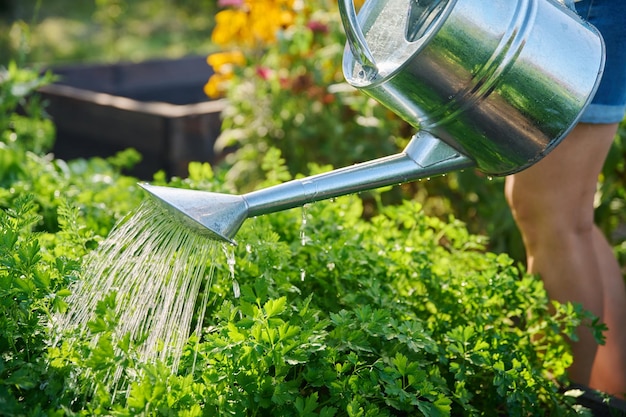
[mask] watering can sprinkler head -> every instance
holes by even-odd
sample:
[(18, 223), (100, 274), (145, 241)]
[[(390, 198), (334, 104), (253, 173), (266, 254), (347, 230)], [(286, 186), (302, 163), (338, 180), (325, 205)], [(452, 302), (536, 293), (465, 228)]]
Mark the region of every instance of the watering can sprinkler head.
[(146, 182), (137, 184), (142, 188), (172, 216), (173, 220), (193, 231), (213, 240), (223, 241), (234, 244), (233, 238), (243, 222), (248, 216), (248, 208), (245, 199), (241, 196), (170, 187), (150, 185)]
[(407, 0), (367, 0), (356, 15), (353, 0), (339, 0), (340, 12), (348, 40), (343, 56), (343, 72), (348, 83), (375, 99), (420, 130), (401, 153), (278, 185), (239, 196), (140, 184), (150, 195), (173, 215), (173, 220), (212, 239), (234, 243), (233, 237), (247, 218), (302, 206), (308, 203), (433, 176), (474, 166), (489, 176), (509, 175), (529, 167), (550, 152), (572, 129), (596, 91), (604, 65), (604, 44), (598, 31), (558, 3), (535, 0), (513, 0), (495, 3), (482, 0), (410, 0), (407, 8)]

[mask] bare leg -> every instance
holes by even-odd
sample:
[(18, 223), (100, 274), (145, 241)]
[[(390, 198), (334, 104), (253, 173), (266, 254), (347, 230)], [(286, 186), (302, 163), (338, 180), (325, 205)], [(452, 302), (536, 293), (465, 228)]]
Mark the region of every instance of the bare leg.
[(531, 168), (507, 178), (505, 190), (508, 201), (523, 237), (527, 252), (528, 272), (540, 274), (550, 298), (563, 302), (577, 302), (602, 319), (610, 328), (606, 335), (608, 344), (599, 349), (590, 331), (581, 328), (580, 340), (572, 345), (575, 361), (569, 371), (572, 380), (614, 394), (626, 393), (626, 384), (622, 377), (609, 384), (610, 378), (605, 373), (609, 367), (612, 374), (626, 375), (626, 344), (623, 343), (626, 323), (626, 293), (622, 276), (610, 246), (598, 231), (593, 222), (594, 210), (593, 203), (599, 174), (617, 129), (617, 124), (605, 125), (579, 124), (565, 140), (549, 155)]
[(621, 272), (618, 264), (613, 256), (612, 249), (600, 231), (596, 227), (594, 235), (594, 246), (596, 250), (596, 255), (602, 271), (604, 298), (603, 320), (607, 327), (616, 331), (608, 331), (605, 345), (599, 346), (592, 370), (591, 379), (589, 385), (596, 389), (624, 398), (626, 393), (626, 287), (623, 279), (611, 279), (611, 277), (621, 277)]

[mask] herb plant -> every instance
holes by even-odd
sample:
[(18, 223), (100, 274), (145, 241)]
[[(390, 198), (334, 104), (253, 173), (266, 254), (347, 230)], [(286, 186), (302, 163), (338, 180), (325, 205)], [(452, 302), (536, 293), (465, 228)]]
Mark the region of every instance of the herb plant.
[[(234, 253), (235, 265), (216, 258), (213, 284), (202, 289), (209, 297), (202, 335), (190, 338), (176, 375), (165, 362), (145, 363), (128, 337), (113, 338), (116, 321), (112, 295), (100, 303), (90, 329), (99, 335), (98, 344), (55, 337), (51, 330), (53, 312), (64, 309), (72, 283), (90, 273), (82, 268), (82, 259), (104, 238), (119, 219), (139, 204), (143, 196), (134, 179), (121, 174), (122, 167), (136, 158), (132, 150), (112, 159), (61, 161), (45, 153), (45, 141), (27, 146), (16, 124), (3, 120), (0, 166), (2, 184), (0, 226), (0, 409), (7, 416), (205, 416), (477, 416), (578, 415), (585, 412), (562, 390), (568, 385), (566, 370), (572, 359), (566, 340), (575, 339), (577, 326), (594, 319), (574, 305), (550, 303), (539, 279), (523, 274), (508, 256), (487, 252), (485, 238), (470, 234), (462, 223), (450, 216), (446, 221), (425, 215), (414, 201), (386, 207), (379, 192), (371, 193), (379, 212), (369, 219), (364, 217), (364, 204), (356, 195), (248, 220), (238, 234), (239, 246), (223, 248)], [(205, 164), (193, 163), (189, 178), (166, 180), (161, 173), (155, 176), (156, 183), (218, 191), (228, 190), (223, 173)], [(261, 165), (268, 185), (292, 178), (279, 151), (270, 148)], [(120, 369), (123, 381), (116, 392), (107, 391), (99, 381)], [(309, 166), (312, 173), (329, 168)]]

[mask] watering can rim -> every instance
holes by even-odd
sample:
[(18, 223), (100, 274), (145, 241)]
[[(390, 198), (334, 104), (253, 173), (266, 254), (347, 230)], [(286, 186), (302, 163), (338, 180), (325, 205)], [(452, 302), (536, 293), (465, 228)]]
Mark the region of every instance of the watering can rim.
[[(355, 9), (354, 0), (339, 0), (338, 3), (340, 14), (347, 39), (345, 47), (345, 51), (342, 58), (344, 65), (349, 56), (346, 52), (350, 52), (354, 60), (365, 68), (372, 66), (376, 69), (376, 64), (364, 34)], [(407, 45), (422, 43), (405, 60), (395, 68), (384, 75), (366, 79), (363, 83), (356, 83), (346, 77), (346, 81), (354, 87), (361, 88), (379, 85), (394, 77), (400, 72), (418, 55), (425, 49), (431, 39), (436, 36), (439, 30), (445, 23), (452, 12), (458, 0), (439, 0), (446, 2), (443, 10), (439, 12), (436, 20), (423, 36), (413, 41), (405, 40)], [(361, 62), (359, 58), (364, 59), (370, 62)]]

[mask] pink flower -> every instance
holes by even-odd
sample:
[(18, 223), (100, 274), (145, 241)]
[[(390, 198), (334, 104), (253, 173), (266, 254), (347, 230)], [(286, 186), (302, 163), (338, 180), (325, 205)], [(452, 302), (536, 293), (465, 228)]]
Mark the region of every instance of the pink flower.
[(325, 34), (328, 33), (329, 28), (327, 27), (329, 26), (324, 23), (319, 21), (315, 21), (313, 20), (308, 22), (306, 26), (311, 30), (314, 32), (319, 33)]
[(218, 0), (218, 6), (221, 7), (239, 7), (243, 6), (244, 2), (244, 0)]
[(264, 67), (257, 67), (256, 71), (257, 75), (263, 79), (264, 80), (268, 80), (272, 72), (270, 68)]

